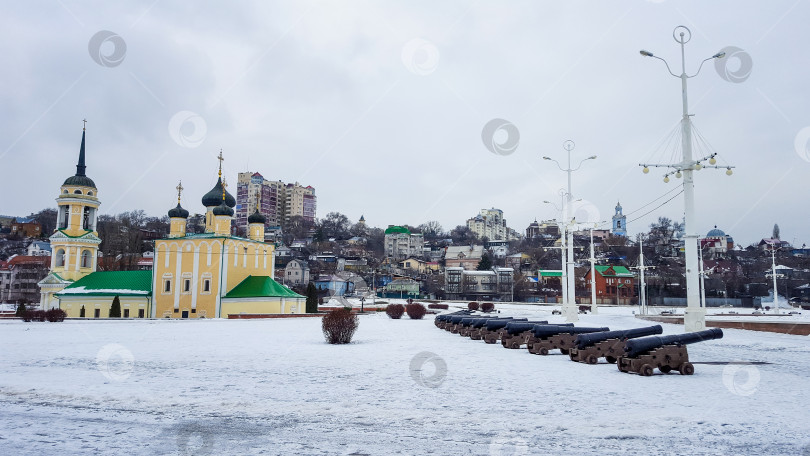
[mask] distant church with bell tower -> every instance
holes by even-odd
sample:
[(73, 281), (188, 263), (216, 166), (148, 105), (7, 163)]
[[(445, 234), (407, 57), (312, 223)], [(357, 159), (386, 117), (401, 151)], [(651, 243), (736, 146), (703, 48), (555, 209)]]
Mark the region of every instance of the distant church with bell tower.
[(614, 236), (618, 236), (627, 237), (627, 227), (626, 216), (622, 212), (622, 206), (618, 201), (615, 209), (615, 213), (612, 218), (612, 228), (611, 232)]

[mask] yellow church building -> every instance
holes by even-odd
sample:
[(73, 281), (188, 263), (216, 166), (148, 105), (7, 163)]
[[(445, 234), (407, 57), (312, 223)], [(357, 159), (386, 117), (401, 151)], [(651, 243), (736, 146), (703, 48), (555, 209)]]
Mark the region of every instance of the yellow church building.
[(156, 240), (152, 271), (97, 271), (98, 248), (101, 241), (96, 230), (96, 218), (100, 202), (95, 184), (86, 174), (85, 155), (85, 133), (84, 129), (76, 174), (68, 178), (61, 187), (57, 203), (59, 207), (57, 228), (51, 237), (53, 255), (49, 274), (40, 282), (42, 310), (57, 307), (66, 311), (69, 317), (108, 318), (113, 298), (118, 297), (121, 307), (121, 318), (225, 318), (237, 314), (292, 314), (305, 313), (305, 298), (273, 280), (274, 244), (264, 242), (265, 219), (257, 209), (248, 219), (248, 239), (231, 235), (235, 200), (227, 191), (222, 179), (222, 155), (220, 151), (219, 178), (214, 188), (203, 196), (202, 203), (206, 208), (205, 232), (200, 234), (186, 233), (188, 213), (180, 204), (182, 186), (178, 185), (178, 205), (169, 211), (170, 231), (168, 238)]

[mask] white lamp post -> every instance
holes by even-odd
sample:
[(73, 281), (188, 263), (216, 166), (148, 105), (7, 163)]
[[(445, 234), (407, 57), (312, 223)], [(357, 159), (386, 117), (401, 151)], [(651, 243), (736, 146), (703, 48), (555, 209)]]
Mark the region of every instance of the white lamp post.
[(596, 301), (595, 273), (595, 263), (596, 263), (594, 247), (593, 231), (596, 226), (594, 225), (590, 230), (590, 257), (591, 269), (590, 273), (591, 281), (591, 306), (590, 306), (592, 314), (598, 314), (598, 307)]
[[(682, 73), (678, 75), (674, 74), (665, 60), (646, 50), (639, 51), (642, 56), (655, 58), (664, 62), (670, 74), (675, 77), (681, 79), (682, 95), (682, 162), (673, 164), (642, 164), (644, 173), (649, 173), (649, 167), (665, 167), (674, 169), (664, 175), (664, 182), (669, 182), (669, 175), (674, 174), (677, 178), (683, 176), (684, 200), (685, 261), (687, 285), (687, 307), (684, 317), (685, 330), (689, 332), (705, 330), (705, 308), (701, 306), (699, 285), (698, 244), (698, 235), (694, 233), (695, 227), (694, 190), (693, 171), (705, 168), (727, 168), (726, 174), (731, 175), (733, 166), (714, 166), (716, 153), (693, 161), (692, 154), (691, 122), (689, 118), (687, 92), (687, 79), (697, 76), (706, 61), (725, 57), (725, 52), (720, 52), (702, 61), (696, 73), (690, 76), (686, 74), (684, 45), (691, 39), (691, 31), (686, 26), (677, 26), (673, 32), (673, 38), (680, 44), (682, 63)], [(712, 165), (703, 165), (703, 161), (707, 161)]]
[(772, 267), (773, 289), (773, 293), (774, 297), (773, 301), (774, 309), (774, 313), (779, 314), (778, 305), (777, 281), (776, 274), (775, 253), (776, 249), (776, 245), (774, 244), (772, 248)]
[[(565, 270), (564, 274), (567, 279), (568, 295), (570, 302), (565, 302), (563, 308), (563, 312), (568, 322), (573, 322), (578, 321), (578, 314), (576, 306), (575, 291), (574, 255), (573, 248), (573, 227), (568, 227), (566, 238), (567, 250), (567, 262), (562, 266)], [(573, 223), (573, 214), (570, 213), (573, 196), (571, 188), (571, 173), (580, 169), (583, 163), (588, 160), (596, 159), (596, 155), (591, 156), (580, 161), (579, 165), (575, 168), (571, 168), (571, 152), (575, 147), (575, 143), (570, 140), (566, 140), (563, 145), (567, 152), (567, 168), (563, 168), (558, 161), (547, 156), (541, 157), (545, 160), (553, 161), (561, 171), (567, 172), (567, 192), (564, 199), (563, 212), (563, 224), (568, 225)]]

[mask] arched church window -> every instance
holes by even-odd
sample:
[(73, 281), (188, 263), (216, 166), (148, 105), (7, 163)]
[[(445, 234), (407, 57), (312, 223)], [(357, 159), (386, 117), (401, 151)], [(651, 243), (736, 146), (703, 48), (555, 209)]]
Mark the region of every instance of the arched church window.
[(67, 194), (69, 193), (67, 189), (65, 189), (64, 191), (63, 189), (63, 194)]
[(87, 194), (89, 196), (93, 196), (93, 192), (92, 191), (88, 191)]
[(81, 257), (81, 267), (84, 268), (89, 268), (90, 266), (91, 259), (91, 255), (89, 250), (84, 250)]
[(64, 267), (65, 263), (65, 253), (64, 249), (58, 249), (56, 253), (55, 262), (55, 266), (58, 267)]
[(59, 227), (60, 229), (64, 229), (68, 228), (69, 222), (70, 212), (70, 208), (67, 206), (62, 206), (61, 211), (62, 209), (62, 216)]
[(91, 208), (89, 207), (84, 207), (83, 216), (83, 229), (88, 230), (90, 230), (92, 225), (91, 218)]
[(77, 194), (82, 194), (82, 191), (78, 189), (77, 189), (72, 193)]

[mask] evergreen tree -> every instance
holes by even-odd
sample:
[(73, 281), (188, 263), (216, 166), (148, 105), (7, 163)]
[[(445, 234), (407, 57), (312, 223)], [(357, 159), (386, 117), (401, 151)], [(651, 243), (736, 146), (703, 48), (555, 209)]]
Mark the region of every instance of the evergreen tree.
[(492, 263), (490, 259), (488, 254), (484, 253), (477, 267), (477, 270), (482, 271), (484, 271), (492, 269)]
[(82, 304), (81, 310), (80, 308), (80, 313), (79, 317), (82, 318), (84, 318), (86, 313), (84, 304), (83, 306)]
[(775, 239), (780, 239), (780, 229), (778, 225), (779, 224), (775, 224), (773, 228), (772, 238)]
[(317, 313), (318, 309), (318, 292), (316, 287), (313, 282), (309, 282), (306, 292), (306, 313)]
[(25, 313), (27, 309), (26, 308), (25, 304), (22, 302), (20, 302), (16, 310), (16, 314), (14, 314), (18, 317), (22, 317)]
[(109, 314), (110, 319), (111, 318), (120, 318), (121, 316), (121, 311), (120, 300), (118, 295), (116, 295), (113, 300)]

